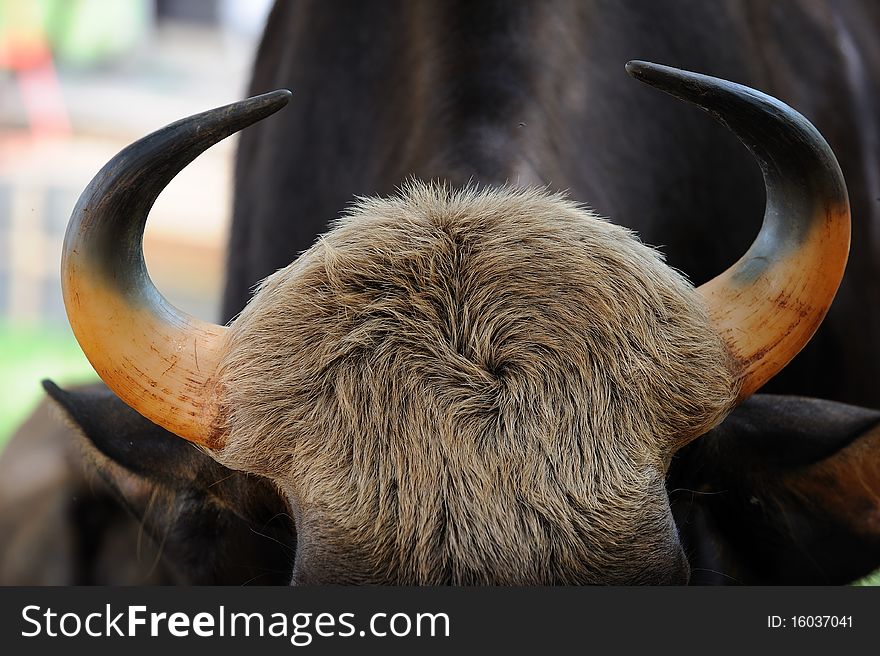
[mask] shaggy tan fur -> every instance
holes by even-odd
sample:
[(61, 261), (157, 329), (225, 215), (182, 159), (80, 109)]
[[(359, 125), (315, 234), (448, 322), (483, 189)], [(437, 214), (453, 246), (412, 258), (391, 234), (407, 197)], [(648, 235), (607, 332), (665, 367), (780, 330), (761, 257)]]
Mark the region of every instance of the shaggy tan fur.
[(289, 495), (297, 521), (299, 550), (294, 580), (407, 583), (493, 583), (656, 582), (680, 580), (686, 566), (670, 514), (663, 481), (669, 457), (681, 444), (716, 425), (731, 407), (737, 391), (724, 345), (708, 323), (697, 291), (627, 230), (600, 219), (562, 197), (533, 190), (456, 190), (413, 183), (392, 199), (362, 199), (319, 242), (294, 263), (268, 278), (232, 328), (222, 376), (228, 395), (228, 437), (217, 457), (227, 465), (270, 476)]

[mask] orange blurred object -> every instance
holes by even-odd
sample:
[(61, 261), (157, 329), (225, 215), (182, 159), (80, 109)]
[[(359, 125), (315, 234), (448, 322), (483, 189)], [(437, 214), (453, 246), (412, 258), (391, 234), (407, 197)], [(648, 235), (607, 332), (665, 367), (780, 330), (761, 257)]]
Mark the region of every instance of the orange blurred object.
[(27, 14), (23, 15), (14, 16), (22, 20), (13, 20), (0, 36), (0, 69), (11, 70), (16, 79), (32, 136), (37, 138), (70, 134), (70, 125), (59, 80), (56, 71), (48, 38), (38, 21), (27, 20)]

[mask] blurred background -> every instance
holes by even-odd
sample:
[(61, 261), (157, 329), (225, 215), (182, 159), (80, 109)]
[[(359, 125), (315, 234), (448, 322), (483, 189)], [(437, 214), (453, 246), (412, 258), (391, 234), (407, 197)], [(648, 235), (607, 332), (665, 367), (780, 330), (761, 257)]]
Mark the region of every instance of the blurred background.
[[(63, 385), (96, 378), (69, 330), (60, 293), (60, 251), (66, 224), (79, 194), (106, 161), (127, 144), (176, 119), (245, 97), (252, 58), (272, 0), (0, 0), (0, 448), (41, 397), (40, 379), (50, 378)], [(178, 176), (161, 195), (148, 221), (144, 247), (149, 273), (165, 296), (181, 308), (206, 320), (218, 320), (227, 224), (231, 207), (231, 178), (234, 140), (226, 140), (208, 151)]]

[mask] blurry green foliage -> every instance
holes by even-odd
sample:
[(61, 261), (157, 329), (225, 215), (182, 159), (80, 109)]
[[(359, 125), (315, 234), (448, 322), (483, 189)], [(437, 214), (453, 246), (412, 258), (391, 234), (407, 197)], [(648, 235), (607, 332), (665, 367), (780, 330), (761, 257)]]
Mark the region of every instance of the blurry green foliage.
[(118, 59), (143, 39), (151, 19), (151, 4), (146, 0), (0, 0), (0, 40), (13, 38), (19, 43), (36, 41), (48, 45), (56, 61), (63, 65), (78, 67), (90, 67)]
[(80, 349), (69, 329), (17, 325), (9, 323), (0, 323), (0, 447), (6, 442), (16, 427), (23, 421), (44, 394), (40, 382), (43, 378), (50, 378), (61, 384), (87, 382), (97, 379), (96, 375)]
[(872, 574), (854, 583), (854, 585), (861, 586), (880, 586), (880, 570), (877, 570)]

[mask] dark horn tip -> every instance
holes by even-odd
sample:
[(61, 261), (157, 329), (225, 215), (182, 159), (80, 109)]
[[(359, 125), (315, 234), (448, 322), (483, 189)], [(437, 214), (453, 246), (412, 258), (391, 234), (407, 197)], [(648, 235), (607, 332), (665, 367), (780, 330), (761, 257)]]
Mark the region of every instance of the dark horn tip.
[(672, 67), (639, 60), (631, 60), (625, 66), (626, 72), (633, 78), (652, 86), (668, 91), (680, 88), (683, 83), (692, 82), (704, 76)]
[(625, 68), (626, 72), (635, 79), (651, 83), (663, 74), (668, 75), (675, 72), (681, 72), (670, 67), (639, 60), (632, 60), (626, 63)]
[(651, 63), (639, 60), (631, 60), (625, 64), (625, 69), (628, 74), (637, 79), (643, 74), (645, 70), (651, 67)]
[(244, 102), (253, 107), (258, 107), (266, 109), (271, 113), (279, 110), (288, 104), (292, 96), (291, 90), (286, 89), (279, 89), (249, 98)]
[(273, 103), (278, 102), (284, 105), (292, 98), (292, 93), (289, 89), (282, 88), (256, 96), (255, 98), (261, 98)]

